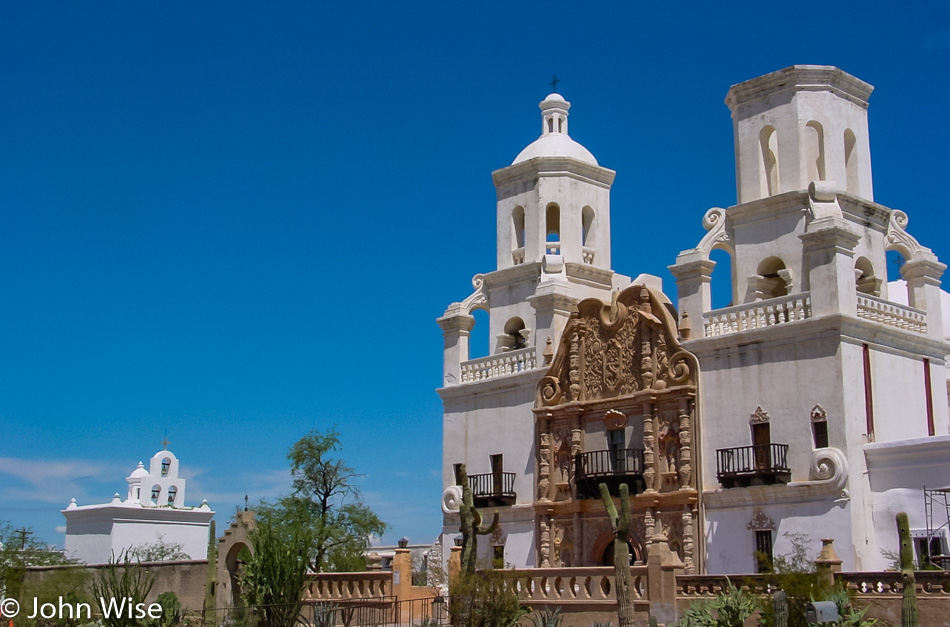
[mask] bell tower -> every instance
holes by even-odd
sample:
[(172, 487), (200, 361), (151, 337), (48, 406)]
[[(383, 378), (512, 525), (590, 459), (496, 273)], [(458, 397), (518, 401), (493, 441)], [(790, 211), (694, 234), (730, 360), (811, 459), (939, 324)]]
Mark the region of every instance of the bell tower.
[[(700, 398), (704, 426), (700, 447), (708, 546), (725, 547), (707, 556), (710, 572), (751, 572), (764, 547), (785, 553), (783, 536), (825, 528), (846, 568), (880, 568), (880, 541), (892, 532), (891, 499), (884, 496), (886, 479), (867, 462), (880, 450), (899, 462), (904, 482), (921, 458), (914, 447), (939, 445), (950, 429), (944, 360), (949, 351), (944, 334), (940, 284), (946, 266), (907, 231), (908, 214), (873, 201), (867, 114), (871, 85), (834, 67), (799, 64), (730, 87), (725, 99), (733, 120), (738, 203), (732, 207), (708, 209), (702, 221), (707, 232), (694, 248), (680, 252), (670, 271), (676, 276), (680, 314), (689, 320), (684, 347), (698, 358), (702, 375)], [(905, 284), (887, 285), (886, 253), (895, 250), (907, 259), (900, 272)], [(731, 282), (732, 304), (712, 309), (711, 280)], [(732, 276), (721, 276), (709, 254), (715, 249), (728, 253)]]
[(521, 152), (509, 167), (493, 172), (493, 178), (497, 193), (497, 269), (501, 269), (529, 262), (541, 262), (553, 271), (559, 262), (583, 264), (604, 270), (610, 270), (610, 245), (609, 192), (616, 172), (599, 166), (593, 155), (568, 135), (568, 115), (571, 105), (556, 93), (548, 96), (539, 105), (542, 112), (542, 132), (540, 137)]
[(726, 103), (732, 112), (736, 160), (738, 203), (745, 203), (790, 191), (806, 190), (812, 182), (832, 182), (836, 189), (873, 201), (867, 115), (868, 99), (873, 89), (871, 85), (837, 68), (828, 66), (797, 65), (732, 86), (726, 97)]
[[(455, 476), (454, 464), (465, 464), (476, 501), (497, 505), (500, 523), (493, 546), (485, 546), (479, 560), (499, 559), (520, 567), (536, 565), (536, 529), (533, 506), (535, 494), (536, 427), (533, 411), (536, 388), (556, 350), (559, 339), (578, 301), (593, 297), (609, 302), (613, 290), (629, 286), (630, 278), (614, 273), (610, 265), (610, 188), (616, 173), (599, 165), (592, 153), (568, 135), (568, 116), (571, 104), (554, 92), (541, 101), (541, 135), (521, 151), (510, 165), (492, 173), (496, 194), (496, 269), (473, 277), (474, 292), (463, 301), (450, 304), (438, 322), (443, 331), (444, 351), (443, 387), (438, 390), (444, 406), (443, 439), (443, 472), (444, 554), (448, 555), (459, 525), (457, 515), (460, 493)], [(488, 312), (489, 343), (487, 356), (471, 358), (468, 339), (475, 324), (474, 310)], [(646, 281), (657, 287), (660, 280), (649, 276)]]

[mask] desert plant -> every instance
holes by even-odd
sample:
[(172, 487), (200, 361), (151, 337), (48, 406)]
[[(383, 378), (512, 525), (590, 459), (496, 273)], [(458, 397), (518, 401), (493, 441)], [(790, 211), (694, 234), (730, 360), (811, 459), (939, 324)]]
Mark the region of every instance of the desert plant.
[(516, 590), (515, 581), (504, 573), (496, 571), (485, 571), (467, 574), (464, 570), (450, 588), (450, 600), (449, 609), (453, 626), (458, 627), (512, 627), (518, 623), (519, 619), (529, 613), (530, 609), (522, 606), (520, 596)]
[(312, 551), (313, 536), (310, 528), (293, 522), (287, 525), (271, 524), (258, 524), (250, 535), (253, 551), (247, 554), (245, 567), (240, 576), (242, 596), (262, 627), (294, 627), (299, 622), (303, 605), (302, 598), (308, 566), (308, 557)]
[(904, 511), (895, 515), (900, 543), (900, 559), (903, 593), (901, 616), (902, 627), (918, 627), (919, 623), (916, 595), (916, 586), (914, 569), (913, 548), (910, 532), (908, 515)]
[(161, 608), (161, 613), (159, 617), (148, 621), (148, 627), (175, 627), (181, 623), (182, 617), (182, 606), (175, 592), (168, 591), (160, 594), (157, 598), (157, 602)]
[(620, 627), (632, 627), (634, 623), (634, 611), (631, 590), (632, 585), (630, 571), (628, 547), (628, 538), (630, 523), (630, 511), (629, 488), (627, 484), (621, 484), (619, 488), (619, 498), (621, 506), (621, 511), (619, 516), (606, 484), (600, 483), (599, 489), (614, 535), (614, 567), (618, 608), (618, 618)]
[(760, 597), (757, 603), (760, 615), (760, 622), (765, 627), (808, 627), (805, 614), (806, 605), (813, 599), (823, 599), (831, 592), (822, 583), (816, 571), (815, 564), (809, 554), (809, 538), (806, 534), (796, 533), (787, 533), (783, 536), (790, 541), (791, 549), (788, 553), (776, 555), (771, 561), (773, 571), (765, 576), (766, 584), (785, 592), (785, 611), (777, 613), (778, 608), (771, 596)]
[(611, 627), (611, 621), (603, 622), (596, 621), (592, 623), (592, 627)]
[(133, 605), (144, 603), (154, 583), (154, 578), (145, 571), (145, 569), (132, 562), (129, 556), (126, 554), (119, 558), (123, 561), (119, 564), (115, 557), (101, 570), (93, 583), (93, 593), (95, 597), (113, 605), (107, 617), (104, 607), (101, 622), (104, 627), (138, 627), (140, 619), (133, 618), (131, 613), (123, 610), (127, 608), (126, 603)]
[(533, 627), (561, 627), (563, 618), (559, 607), (552, 610), (548, 609), (543, 609), (538, 611), (536, 616), (531, 617)]
[(459, 508), (460, 526), (462, 537), (461, 571), (470, 575), (475, 573), (477, 554), (477, 535), (488, 535), (494, 532), (499, 523), (499, 513), (495, 513), (491, 525), (485, 529), (480, 528), (482, 520), (480, 513), (475, 509), (473, 494), (469, 483), (465, 464), (457, 464), (456, 469), (456, 482), (462, 489), (462, 501)]
[(329, 602), (321, 602), (313, 605), (313, 619), (311, 623), (313, 627), (333, 627), (336, 623), (336, 616), (338, 608), (336, 604)]
[(727, 590), (718, 593), (715, 599), (705, 600), (694, 603), (690, 606), (678, 624), (681, 627), (742, 627), (744, 622), (753, 612), (755, 608), (755, 603), (751, 594), (744, 590), (737, 589), (727, 578)]
[(835, 623), (837, 627), (873, 627), (880, 624), (877, 619), (863, 619), (868, 609), (858, 610), (852, 605), (852, 600), (847, 591), (841, 584), (837, 584), (831, 592), (827, 595), (826, 600), (835, 602), (840, 619), (839, 622)]

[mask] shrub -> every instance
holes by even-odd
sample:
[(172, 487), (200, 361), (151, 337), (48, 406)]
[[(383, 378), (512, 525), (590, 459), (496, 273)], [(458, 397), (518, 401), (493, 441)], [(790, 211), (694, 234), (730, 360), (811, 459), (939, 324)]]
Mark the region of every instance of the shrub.
[(746, 591), (738, 589), (727, 580), (727, 587), (725, 591), (718, 593), (715, 599), (705, 600), (693, 603), (678, 624), (681, 627), (742, 627), (744, 622), (753, 612), (755, 608), (754, 597)]
[(473, 574), (461, 574), (459, 578), (450, 588), (450, 597), (449, 610), (454, 627), (513, 627), (518, 623), (519, 619), (529, 613), (530, 609), (523, 607), (514, 579), (503, 572), (495, 571), (479, 571)]

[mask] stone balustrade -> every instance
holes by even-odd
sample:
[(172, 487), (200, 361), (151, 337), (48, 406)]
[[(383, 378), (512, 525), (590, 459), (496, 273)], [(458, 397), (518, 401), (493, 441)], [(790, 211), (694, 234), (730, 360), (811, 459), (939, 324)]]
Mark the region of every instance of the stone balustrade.
[[(579, 567), (577, 568), (541, 568), (504, 571), (511, 576), (518, 590), (523, 596), (523, 603), (529, 605), (616, 604), (614, 568), (610, 567)], [(644, 600), (646, 594), (647, 570), (645, 566), (632, 568), (634, 601)]]
[[(902, 597), (903, 593), (902, 578), (901, 573), (896, 571), (840, 573), (835, 575), (835, 580), (842, 583), (859, 598), (884, 597)], [(945, 598), (950, 600), (950, 571), (915, 571), (915, 579), (918, 596), (932, 596)]]
[(305, 592), (305, 601), (330, 601), (334, 602), (373, 598), (389, 597), (394, 594), (392, 585), (393, 573), (389, 571), (370, 571), (368, 572), (342, 573), (322, 573), (308, 575), (308, 580)]
[(461, 363), (461, 379), (462, 383), (481, 381), (535, 369), (537, 365), (537, 357), (536, 348), (529, 347), (523, 349), (515, 350), (467, 361)]
[(711, 311), (703, 317), (704, 331), (705, 337), (713, 337), (802, 320), (811, 317), (811, 304), (810, 293), (804, 292)]
[(746, 590), (755, 594), (767, 594), (771, 592), (764, 575), (756, 574), (747, 574), (734, 576), (720, 575), (677, 575), (676, 579), (677, 595), (678, 600), (684, 600), (691, 602), (707, 598), (713, 598), (718, 594), (725, 591), (730, 584), (740, 589)]
[(902, 329), (922, 334), (927, 334), (927, 317), (924, 311), (892, 302), (866, 294), (857, 293), (857, 317)]

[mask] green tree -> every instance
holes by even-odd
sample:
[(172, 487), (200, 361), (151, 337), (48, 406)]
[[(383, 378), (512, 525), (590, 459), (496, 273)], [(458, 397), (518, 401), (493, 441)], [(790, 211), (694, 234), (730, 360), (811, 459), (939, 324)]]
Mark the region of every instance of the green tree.
[(24, 574), (28, 566), (66, 565), (75, 562), (64, 556), (62, 552), (50, 547), (34, 537), (32, 529), (15, 529), (9, 522), (0, 523), (0, 592), (12, 597), (19, 596)]
[(144, 544), (132, 547), (128, 552), (131, 558), (136, 561), (145, 563), (154, 562), (186, 560), (190, 560), (192, 557), (183, 551), (183, 545), (180, 543), (168, 542), (160, 534), (156, 542)]
[(283, 526), (290, 529), (300, 526), (308, 528), (313, 544), (308, 554), (310, 569), (315, 572), (364, 570), (365, 564), (363, 554), (372, 536), (381, 536), (389, 527), (368, 507), (363, 503), (359, 489), (355, 482), (360, 476), (335, 454), (340, 450), (339, 434), (333, 429), (323, 433), (314, 431), (295, 443), (288, 453), (293, 479), (293, 492), (273, 505), (262, 505), (258, 511), (258, 519), (266, 526)]
[(298, 523), (274, 524), (261, 521), (257, 524), (250, 537), (252, 550), (246, 557), (246, 563), (240, 577), (243, 598), (261, 627), (293, 627), (299, 620), (303, 604), (302, 600), (308, 569), (308, 556), (312, 551), (314, 541), (311, 528)]

